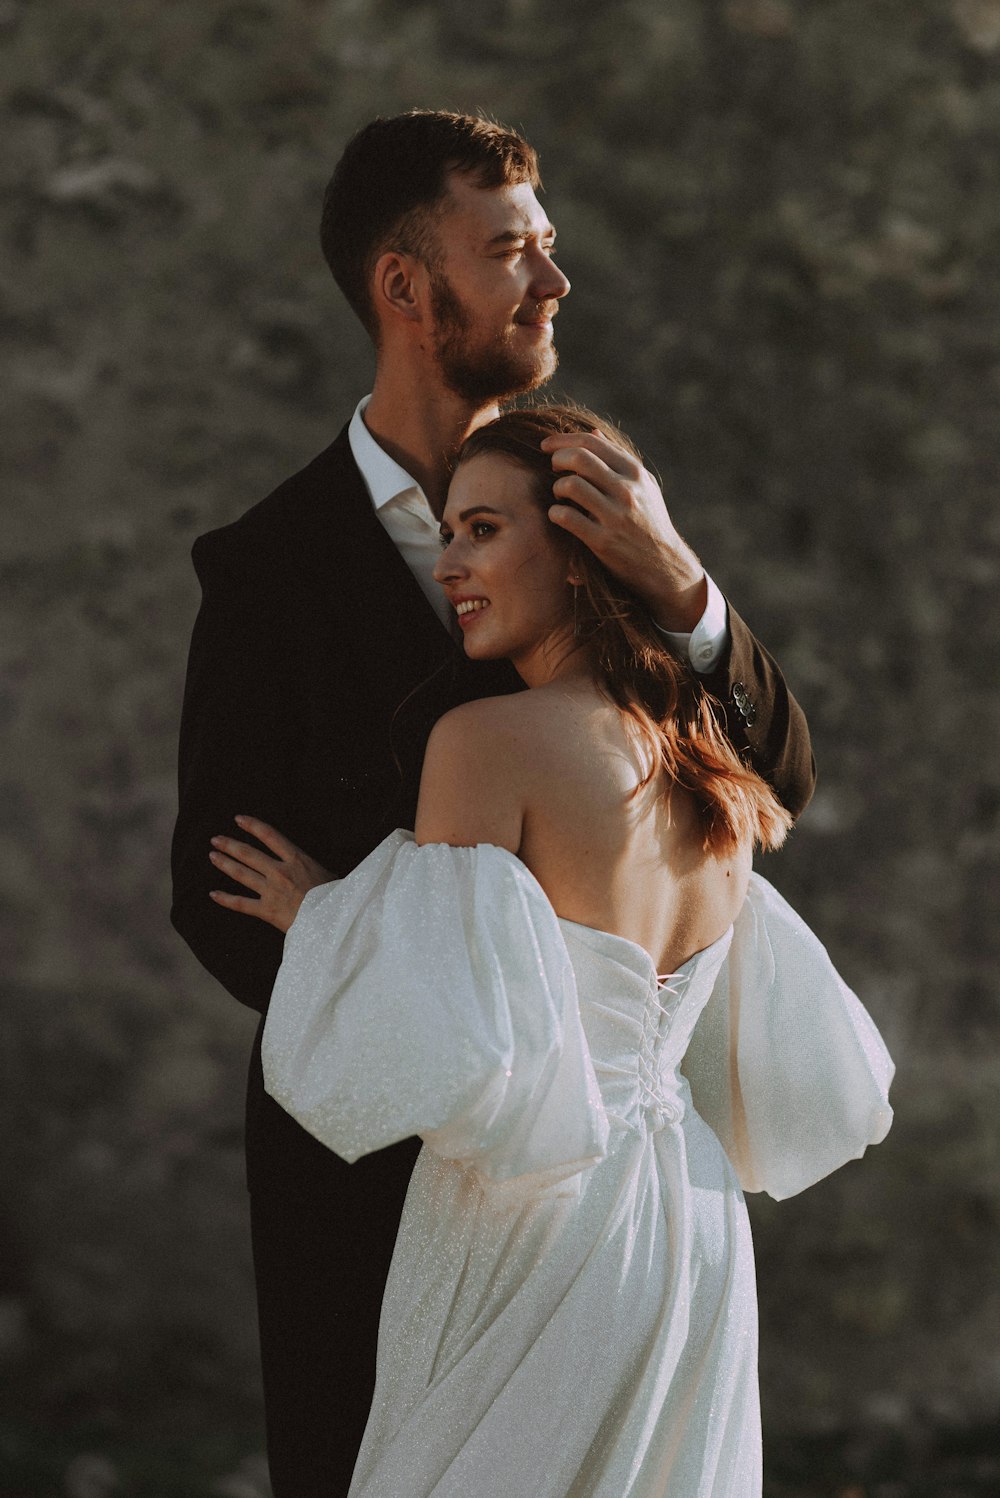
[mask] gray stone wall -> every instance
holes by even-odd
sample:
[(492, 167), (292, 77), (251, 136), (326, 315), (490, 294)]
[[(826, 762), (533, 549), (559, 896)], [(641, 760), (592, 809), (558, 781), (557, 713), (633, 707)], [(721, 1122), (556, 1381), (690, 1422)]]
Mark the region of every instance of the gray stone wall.
[(234, 517), (330, 440), (370, 382), (370, 354), (320, 259), (315, 234), (321, 190), (347, 134), (368, 116), (422, 104), (488, 112), (523, 129), (537, 145), (572, 293), (558, 322), (562, 364), (555, 387), (618, 418), (659, 466), (677, 522), (782, 664), (811, 719), (822, 780), (813, 807), (767, 873), (815, 926), (883, 1029), (899, 1061), (896, 1127), (884, 1146), (795, 1202), (754, 1204), (762, 1313), (762, 1371), (773, 1493), (931, 1491), (914, 1485), (998, 1405), (997, 943), (998, 329), (1000, 7), (995, 0), (574, 0), (437, 0), (129, 0), (2, 0), (0, 7), (3, 467), (0, 662), (0, 922), (5, 968), (0, 1146), (0, 1490), (5, 1494), (257, 1494), (262, 1443), (241, 1156), (242, 1075), (253, 1022), (202, 973), (166, 921), (175, 739), (186, 647), (198, 595), (187, 552), (197, 533)]

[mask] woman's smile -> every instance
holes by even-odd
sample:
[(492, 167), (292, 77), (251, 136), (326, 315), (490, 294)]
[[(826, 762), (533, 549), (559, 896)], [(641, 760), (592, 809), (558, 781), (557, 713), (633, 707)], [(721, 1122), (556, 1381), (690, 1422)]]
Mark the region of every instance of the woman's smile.
[(568, 553), (562, 535), (549, 520), (534, 477), (503, 454), (477, 456), (458, 467), (451, 482), (441, 526), (444, 549), (434, 572), (456, 612), (468, 655), (478, 659), (509, 658), (528, 684), (550, 676), (565, 653), (563, 645), (572, 639), (572, 591), (568, 581)]
[(480, 597), (451, 599), (462, 628), (466, 628), (471, 624), (475, 623), (482, 613), (490, 607), (490, 600)]

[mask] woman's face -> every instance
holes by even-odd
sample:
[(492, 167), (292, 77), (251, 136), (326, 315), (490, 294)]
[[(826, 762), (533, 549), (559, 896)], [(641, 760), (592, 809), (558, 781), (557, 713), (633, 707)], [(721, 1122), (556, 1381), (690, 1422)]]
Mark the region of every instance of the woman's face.
[(570, 564), (565, 545), (536, 497), (537, 478), (511, 460), (499, 454), (483, 454), (465, 461), (454, 473), (440, 527), (444, 548), (434, 574), (457, 613), (468, 657), (479, 659), (509, 658), (528, 685), (537, 685), (557, 674), (573, 643), (573, 599), (569, 580)]

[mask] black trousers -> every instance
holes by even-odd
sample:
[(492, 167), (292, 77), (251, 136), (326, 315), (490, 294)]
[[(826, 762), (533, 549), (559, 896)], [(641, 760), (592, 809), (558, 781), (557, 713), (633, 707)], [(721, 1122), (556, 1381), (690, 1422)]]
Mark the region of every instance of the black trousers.
[(346, 1498), (374, 1389), (377, 1332), (381, 1302), (409, 1176), (419, 1150), (419, 1140), (408, 1140), (348, 1166), (306, 1138), (310, 1167), (306, 1174), (255, 1180), (250, 1195), (269, 1464), (274, 1498)]

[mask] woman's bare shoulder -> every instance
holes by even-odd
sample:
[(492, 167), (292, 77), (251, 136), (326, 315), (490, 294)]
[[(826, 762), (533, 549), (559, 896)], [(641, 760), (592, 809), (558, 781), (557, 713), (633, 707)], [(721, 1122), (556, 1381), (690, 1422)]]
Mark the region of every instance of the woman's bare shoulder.
[(477, 779), (488, 773), (496, 785), (532, 798), (547, 790), (554, 779), (562, 786), (591, 774), (607, 760), (609, 749), (616, 746), (625, 754), (626, 747), (617, 710), (596, 693), (560, 691), (542, 687), (504, 696), (480, 699), (461, 705), (443, 716), (432, 731), (426, 754), (434, 762), (465, 763), (466, 774)]
[(476, 728), (496, 726), (509, 719), (516, 721), (519, 707), (530, 694), (526, 692), (517, 692), (506, 695), (479, 698), (461, 704), (449, 710), (437, 721), (436, 729), (446, 724), (445, 732), (457, 725)]
[(501, 696), (481, 698), (457, 706), (442, 716), (432, 731), (431, 740), (437, 744), (472, 741), (485, 748), (492, 746), (508, 749), (517, 741), (531, 742), (545, 736), (546, 715), (537, 701), (538, 691), (524, 691)]
[(523, 777), (520, 769), (528, 760), (528, 751), (518, 727), (521, 716), (504, 707), (506, 699), (480, 699), (459, 706), (446, 713), (432, 729), (425, 754), (415, 830), (418, 843), (437, 841), (465, 846), (487, 841), (516, 852), (520, 842), (523, 813)]

